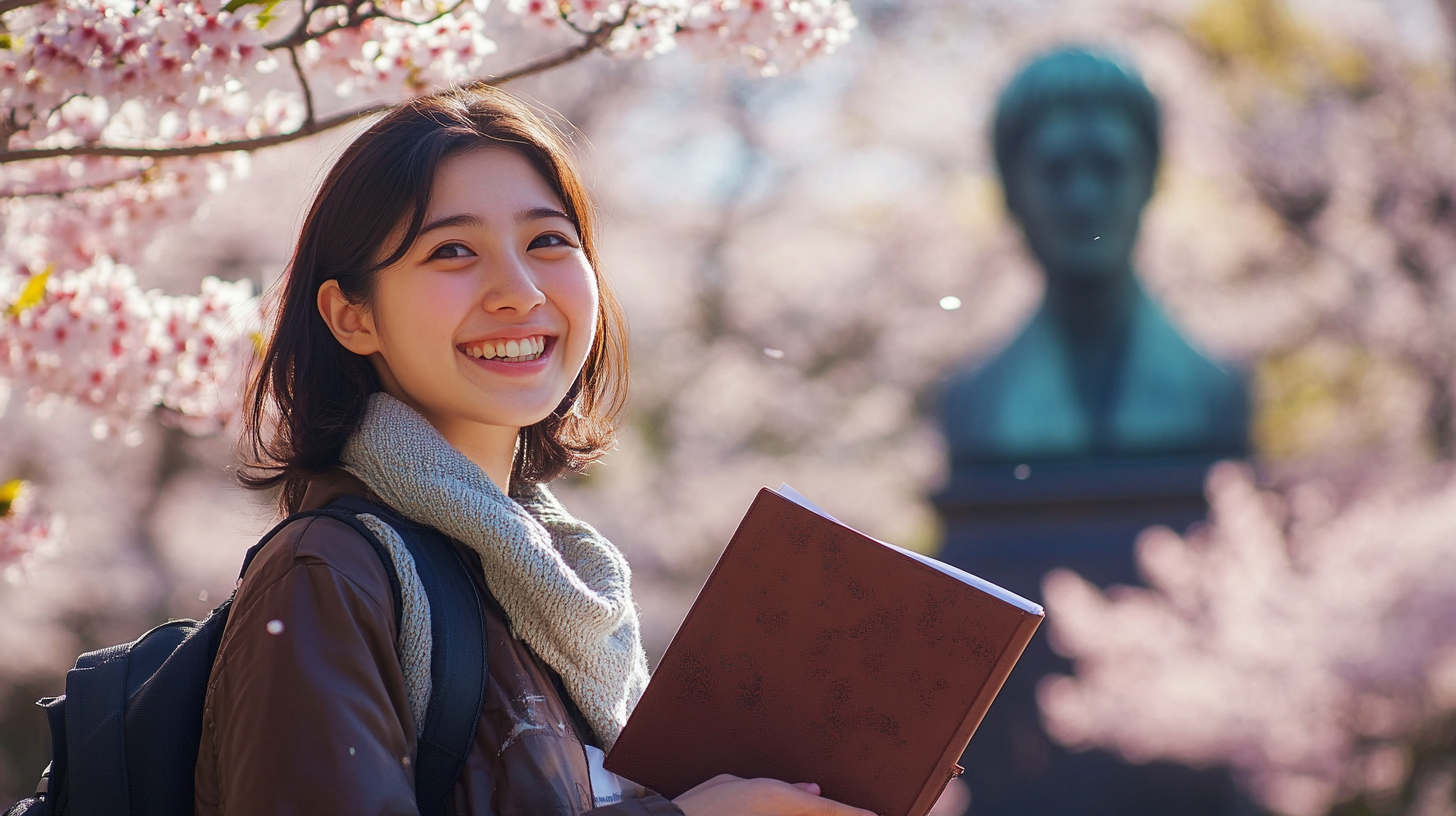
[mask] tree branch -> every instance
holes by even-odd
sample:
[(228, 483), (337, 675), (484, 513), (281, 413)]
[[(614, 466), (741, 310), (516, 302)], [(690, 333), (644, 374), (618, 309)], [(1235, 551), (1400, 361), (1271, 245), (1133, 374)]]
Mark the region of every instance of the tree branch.
[(452, 14), (462, 6), (466, 0), (458, 0), (455, 4), (431, 17), (425, 20), (413, 20), (380, 11), (376, 8), (367, 18), (374, 18), (386, 19), (396, 22), (404, 23), (418, 26), (430, 24)]
[[(358, 13), (359, 3), (349, 4), (337, 3), (310, 7), (305, 3), (302, 17), (294, 29), (287, 36), (262, 46), (269, 51), (295, 47), (323, 37), (333, 32), (355, 27), (363, 23), (368, 17)], [(321, 30), (310, 32), (308, 26), (314, 14), (321, 10), (344, 4), (348, 10), (344, 20), (326, 26)]]
[(7, 191), (0, 191), (0, 199), (7, 198), (62, 198), (68, 195), (81, 192), (99, 192), (127, 182), (145, 178), (156, 166), (152, 165), (140, 169), (136, 172), (127, 174), (104, 182), (62, 189), (26, 191), (13, 190)]
[(359, 27), (368, 20), (381, 19), (418, 26), (428, 25), (452, 14), (462, 6), (466, 0), (457, 0), (455, 4), (431, 17), (423, 20), (414, 20), (387, 13), (371, 5), (370, 10), (366, 12), (359, 12), (359, 4), (348, 5), (349, 11), (346, 19), (329, 25), (317, 31), (309, 31), (307, 27), (314, 13), (329, 6), (317, 6), (311, 9), (306, 8), (304, 16), (294, 30), (285, 37), (264, 45), (267, 50), (291, 49), (323, 37), (336, 31)]
[(313, 97), (307, 78), (300, 61), (295, 47), (289, 47), (288, 51), (304, 97), (306, 112), (306, 119), (303, 126), (307, 127), (316, 126), (316, 117)]
[[(327, 131), (367, 117), (395, 109), (397, 103), (361, 108), (318, 120), (311, 118), (294, 131), (253, 138), (173, 147), (129, 147), (98, 145), (85, 145), (67, 148), (34, 148), (0, 151), (0, 165), (12, 163), (63, 157), (80, 157), (84, 156), (158, 159), (197, 156), (239, 151), (252, 151), (291, 142)], [(465, 87), (497, 86), (573, 62), (603, 45), (613, 32), (625, 24), (631, 9), (630, 2), (620, 18), (597, 28), (584, 41), (562, 51), (533, 60), (502, 74), (490, 76), (467, 83)]]
[(293, 131), (260, 137), (203, 144), (159, 148), (86, 145), (70, 148), (26, 149), (0, 152), (0, 164), (72, 156), (155, 158), (159, 159), (205, 155), (238, 151), (251, 151), (286, 143), (327, 131), (365, 117), (391, 110), (395, 105), (381, 105), (342, 113), (319, 121), (310, 127), (306, 124)]
[(625, 23), (630, 13), (632, 5), (630, 1), (624, 8), (620, 18), (610, 23), (600, 26), (579, 44), (552, 55), (548, 55), (526, 63), (503, 74), (495, 75), (469, 84), (468, 87), (491, 86), (499, 86), (511, 81), (555, 68), (573, 61), (602, 46), (612, 34)]

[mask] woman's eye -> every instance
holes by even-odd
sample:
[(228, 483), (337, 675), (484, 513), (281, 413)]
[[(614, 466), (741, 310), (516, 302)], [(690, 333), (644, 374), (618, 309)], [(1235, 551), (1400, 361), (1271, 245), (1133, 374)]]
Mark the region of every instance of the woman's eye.
[(556, 233), (546, 233), (534, 238), (529, 245), (527, 249), (556, 248), (575, 248), (575, 244), (563, 235)]
[(449, 243), (442, 246), (433, 251), (430, 257), (431, 260), (440, 259), (455, 259), (469, 257), (474, 254), (464, 245), (459, 243)]

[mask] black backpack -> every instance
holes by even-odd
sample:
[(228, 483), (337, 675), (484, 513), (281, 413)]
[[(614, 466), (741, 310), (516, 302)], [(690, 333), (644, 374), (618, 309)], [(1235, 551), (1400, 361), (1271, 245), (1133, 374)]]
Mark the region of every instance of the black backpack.
[[(4, 816), (191, 816), (194, 812), (194, 774), (201, 736), (203, 708), (208, 680), (233, 600), (231, 596), (203, 621), (174, 620), (157, 627), (132, 642), (82, 654), (67, 675), (65, 694), (37, 701), (46, 711), (52, 735), (52, 757), (34, 797), (15, 803)], [(472, 554), (467, 558), (437, 531), (408, 521), (391, 510), (356, 497), (341, 497), (326, 508), (295, 514), (276, 526), (246, 553), (239, 580), (258, 553), (288, 522), (322, 515), (350, 525), (373, 546), (389, 574), (397, 632), (403, 613), (398, 575), (386, 547), (356, 515), (375, 514), (399, 532), (413, 558), (431, 608), (433, 686), (415, 764), (416, 801), (422, 816), (440, 814), (471, 750), (488, 682), (482, 597), (468, 570), (480, 568)]]

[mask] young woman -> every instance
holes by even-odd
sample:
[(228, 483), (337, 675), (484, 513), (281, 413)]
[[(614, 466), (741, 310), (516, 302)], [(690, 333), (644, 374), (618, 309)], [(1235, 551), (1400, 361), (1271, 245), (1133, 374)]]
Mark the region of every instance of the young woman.
[[(562, 136), (529, 108), (500, 91), (457, 90), (415, 100), (383, 118), (349, 146), (328, 174), (308, 214), (283, 288), (278, 318), (250, 394), (246, 442), (254, 465), (243, 481), (253, 488), (278, 488), (286, 513), (319, 508), (344, 495), (361, 496), (442, 533), (483, 567), (475, 582), (487, 593), (488, 689), (473, 748), (444, 810), (461, 816), (495, 814), (815, 814), (851, 816), (865, 812), (823, 799), (813, 784), (718, 777), (671, 801), (592, 768), (615, 739), (648, 680), (626, 560), (607, 540), (566, 512), (544, 486), (562, 473), (583, 469), (610, 447), (626, 384), (624, 316), (598, 270), (591, 205)], [(197, 814), (417, 814), (412, 768), (430, 687), (428, 603), (397, 532), (377, 516), (360, 517), (391, 550), (399, 574), (403, 612), (397, 626), (387, 569), (363, 536), (342, 522), (316, 517), (291, 523), (260, 552), (240, 585), (209, 683), (196, 779)]]

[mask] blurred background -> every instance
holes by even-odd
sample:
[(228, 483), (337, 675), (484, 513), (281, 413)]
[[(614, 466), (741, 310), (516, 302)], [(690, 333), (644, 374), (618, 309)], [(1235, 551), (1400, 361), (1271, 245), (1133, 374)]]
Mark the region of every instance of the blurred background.
[[(998, 358), (1038, 310), (1045, 282), (1004, 202), (989, 137), (998, 94), (1031, 58), (1067, 43), (1109, 50), (1134, 65), (1163, 108), (1163, 157), (1132, 260), (1144, 289), (1193, 349), (1248, 385), (1248, 455), (1193, 477), (1193, 517), (1138, 516), (1117, 546), (1128, 568), (1116, 581), (1061, 571), (1025, 590), (1048, 603), (1047, 663), (1028, 673), (1016, 702), (1031, 730), (987, 722), (986, 741), (1007, 740), (994, 776), (973, 764), (944, 813), (1119, 813), (1456, 814), (1456, 410), (1456, 2), (1444, 0), (856, 0), (859, 29), (836, 55), (774, 78), (672, 52), (643, 62), (595, 57), (511, 86), (572, 122), (603, 216), (602, 258), (632, 324), (633, 391), (619, 450), (557, 493), (629, 555), (650, 657), (659, 657), (756, 490), (785, 481), (858, 530), (980, 571), (981, 549), (949, 550), (959, 525), (941, 405), (948, 381)], [(130, 639), (168, 616), (200, 617), (229, 594), (243, 553), (274, 521), (270, 500), (232, 483), (232, 438), (191, 435), (151, 419), (131, 438), (92, 439), (89, 415), (76, 407), (29, 411), (17, 394), (0, 422), (0, 479), (31, 479), (67, 526), (61, 542), (0, 585), (0, 804), (30, 793), (48, 750), (37, 697), (61, 691), (64, 672), (82, 650)], [(250, 176), (153, 240), (136, 271), (144, 287), (191, 294), (206, 275), (270, 286), (280, 275), (313, 187), (350, 132), (257, 152)], [(1082, 788), (1055, 769), (1089, 756), (1109, 781)], [(1039, 574), (1076, 560), (1050, 556), (1035, 565)]]

